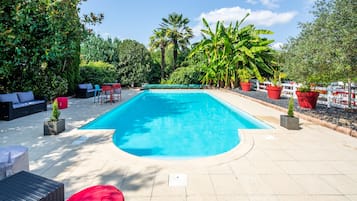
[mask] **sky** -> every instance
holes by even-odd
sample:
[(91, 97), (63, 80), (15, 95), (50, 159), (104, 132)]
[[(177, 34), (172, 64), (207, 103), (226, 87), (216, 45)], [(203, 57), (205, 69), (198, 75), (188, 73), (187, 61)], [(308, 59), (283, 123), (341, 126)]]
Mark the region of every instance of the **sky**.
[(189, 26), (193, 29), (194, 37), (191, 42), (195, 42), (201, 39), (201, 35), (200, 31), (203, 27), (202, 20), (203, 17), (210, 23), (213, 28), (217, 21), (223, 21), (227, 24), (241, 20), (247, 13), (251, 13), (246, 20), (246, 24), (254, 24), (257, 28), (271, 30), (275, 34), (266, 37), (274, 40), (273, 47), (277, 48), (282, 44), (287, 42), (289, 38), (297, 36), (300, 31), (299, 24), (305, 22), (312, 21), (313, 17), (310, 12), (313, 8), (314, 0), (88, 0), (80, 5), (81, 14), (89, 13), (91, 12), (104, 14), (104, 19), (102, 23), (90, 28), (92, 28), (96, 34), (100, 34), (103, 37), (119, 38), (120, 40), (129, 39), (135, 40), (147, 46), (149, 43), (149, 39), (153, 34), (153, 30), (160, 27), (163, 18), (167, 18), (170, 14), (175, 12), (181, 14), (190, 20)]

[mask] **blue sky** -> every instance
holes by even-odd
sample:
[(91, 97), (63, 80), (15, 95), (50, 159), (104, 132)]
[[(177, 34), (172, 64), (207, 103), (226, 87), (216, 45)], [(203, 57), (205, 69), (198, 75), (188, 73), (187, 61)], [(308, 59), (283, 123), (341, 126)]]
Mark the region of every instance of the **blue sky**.
[(189, 26), (193, 29), (195, 36), (192, 42), (199, 40), (202, 26), (202, 17), (205, 17), (208, 22), (213, 25), (219, 20), (227, 23), (241, 20), (249, 11), (250, 15), (245, 22), (252, 24), (259, 28), (267, 29), (275, 32), (270, 38), (275, 40), (274, 46), (287, 42), (288, 39), (297, 35), (301, 31), (298, 27), (298, 22), (306, 22), (312, 20), (312, 15), (308, 12), (312, 10), (314, 0), (126, 0), (89, 0), (81, 5), (81, 13), (87, 13), (91, 12), (98, 13), (104, 13), (104, 19), (103, 23), (92, 27), (96, 33), (104, 37), (109, 36), (113, 38), (116, 37), (121, 40), (126, 39), (133, 39), (148, 46), (150, 36), (152, 35), (155, 28), (159, 28), (162, 18), (167, 18), (169, 14), (174, 12), (182, 14), (190, 20)]

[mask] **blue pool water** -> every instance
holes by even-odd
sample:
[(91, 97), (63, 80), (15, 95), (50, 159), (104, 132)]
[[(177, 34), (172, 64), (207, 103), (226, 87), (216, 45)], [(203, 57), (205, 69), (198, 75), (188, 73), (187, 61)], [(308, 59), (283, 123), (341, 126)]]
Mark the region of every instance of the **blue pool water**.
[(166, 158), (185, 158), (210, 156), (220, 154), (228, 151), (235, 147), (240, 141), (237, 129), (240, 128), (250, 129), (265, 128), (270, 128), (269, 126), (242, 112), (236, 110), (222, 103), (207, 93), (198, 91), (191, 92), (175, 91), (147, 91), (140, 94), (129, 101), (96, 119), (92, 122), (81, 128), (84, 129), (116, 129), (113, 138), (115, 145), (124, 151), (138, 156)]

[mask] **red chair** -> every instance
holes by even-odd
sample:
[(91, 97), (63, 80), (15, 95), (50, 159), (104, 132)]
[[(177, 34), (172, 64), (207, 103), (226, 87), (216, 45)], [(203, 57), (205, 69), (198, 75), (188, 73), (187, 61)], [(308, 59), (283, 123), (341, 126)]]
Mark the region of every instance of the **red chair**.
[(101, 102), (103, 102), (103, 98), (105, 103), (106, 102), (110, 101), (112, 104), (113, 100), (113, 95), (114, 91), (112, 87), (107, 85), (103, 85), (102, 88), (101, 98)]
[(113, 89), (113, 92), (114, 100), (121, 101), (121, 84), (119, 83), (114, 84), (112, 85)]
[(111, 185), (98, 185), (90, 187), (89, 187), (74, 194), (66, 201), (125, 201), (124, 196), (122, 192), (118, 189), (115, 187)]

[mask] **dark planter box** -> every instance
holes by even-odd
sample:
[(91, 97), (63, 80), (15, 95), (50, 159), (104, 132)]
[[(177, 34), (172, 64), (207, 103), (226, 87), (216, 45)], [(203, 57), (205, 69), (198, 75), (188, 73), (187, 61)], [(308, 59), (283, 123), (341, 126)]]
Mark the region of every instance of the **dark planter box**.
[(44, 135), (56, 135), (64, 131), (65, 129), (65, 119), (60, 119), (57, 121), (48, 121), (44, 122)]
[(280, 126), (284, 127), (290, 130), (298, 130), (299, 128), (299, 118), (293, 117), (291, 117), (287, 115), (280, 115)]

